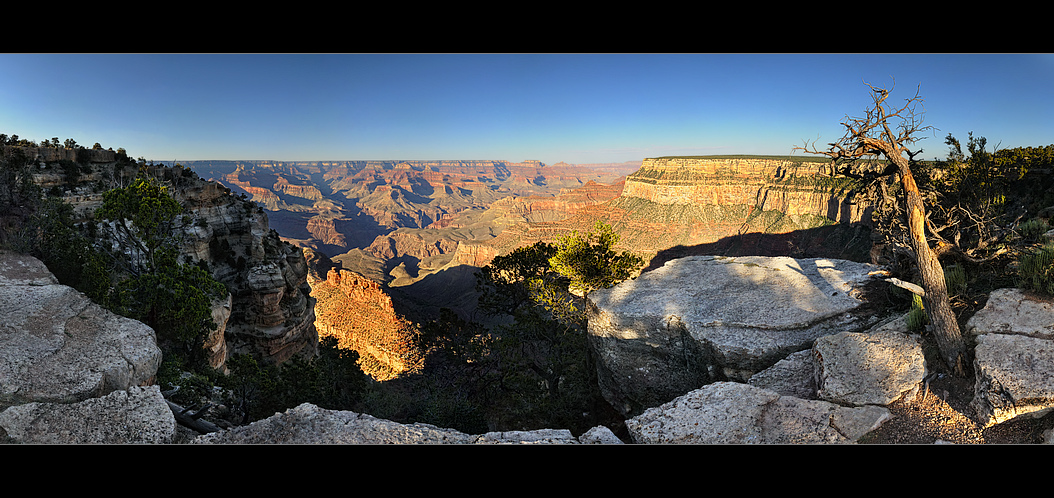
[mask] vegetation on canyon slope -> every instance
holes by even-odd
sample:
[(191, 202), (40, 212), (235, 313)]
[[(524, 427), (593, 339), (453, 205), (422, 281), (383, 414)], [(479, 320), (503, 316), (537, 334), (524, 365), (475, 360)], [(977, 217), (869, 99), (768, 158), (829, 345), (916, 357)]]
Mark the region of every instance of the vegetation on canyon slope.
[(612, 411), (600, 394), (592, 354), (587, 343), (583, 297), (570, 292), (572, 287), (584, 291), (613, 285), (635, 273), (644, 262), (632, 254), (612, 250), (618, 238), (607, 225), (600, 224), (590, 233), (568, 235), (555, 243), (539, 242), (497, 257), (476, 273), (480, 310), (490, 317), (499, 317), (498, 324), (489, 326), (463, 319), (448, 309), (441, 311), (439, 318), (422, 324), (418, 345), (428, 353), (423, 370), (390, 382), (363, 403), (368, 413), (404, 422), (425, 422), (474, 434), (494, 430), (523, 430), (560, 427), (579, 434), (602, 423), (613, 424)]

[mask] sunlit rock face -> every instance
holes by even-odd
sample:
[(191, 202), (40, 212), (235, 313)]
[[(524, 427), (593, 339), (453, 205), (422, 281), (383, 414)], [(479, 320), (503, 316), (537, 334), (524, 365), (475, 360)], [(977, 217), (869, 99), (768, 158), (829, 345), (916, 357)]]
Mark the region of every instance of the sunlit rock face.
[(854, 222), (863, 219), (867, 206), (850, 203), (842, 187), (844, 182), (832, 178), (825, 163), (794, 162), (789, 160), (745, 158), (706, 159), (702, 158), (660, 158), (644, 160), (640, 170), (627, 177), (622, 197), (633, 197), (664, 205), (693, 204), (697, 205), (752, 206), (759, 211), (779, 211), (788, 216), (811, 216), (822, 217), (834, 222)]
[(975, 374), (975, 394), (971, 403), (979, 422), (986, 426), (1030, 418), (1039, 418), (1054, 410), (1054, 349), (1054, 299), (1047, 295), (1016, 288), (1005, 288), (992, 291), (984, 308), (971, 317), (965, 328), (966, 334), (976, 342), (973, 367)]
[(422, 358), (421, 352), (417, 350), (413, 339), (416, 330), (413, 324), (397, 313), (392, 299), (380, 284), (357, 273), (337, 267), (326, 256), (312, 251), (310, 255), (313, 264), (308, 279), (316, 305), (316, 316), (315, 325), (320, 336), (331, 336), (336, 338), (339, 347), (359, 352), (359, 363), (364, 372), (378, 380), (387, 380), (419, 368)]
[(860, 291), (875, 278), (868, 274), (879, 267), (844, 260), (743, 257), (696, 256), (672, 260), (660, 268), (608, 289), (596, 290), (588, 296), (592, 306), (587, 335), (597, 355), (598, 376), (602, 392), (611, 405), (628, 415), (663, 403), (703, 385), (724, 379), (742, 382), (794, 352), (810, 348), (817, 337), (841, 332), (862, 330), (875, 318), (853, 312), (864, 304)]

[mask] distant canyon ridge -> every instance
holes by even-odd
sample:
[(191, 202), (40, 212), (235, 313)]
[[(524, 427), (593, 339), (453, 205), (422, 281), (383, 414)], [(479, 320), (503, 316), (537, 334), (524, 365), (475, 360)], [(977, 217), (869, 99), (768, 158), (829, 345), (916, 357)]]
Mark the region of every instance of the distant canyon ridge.
[(743, 156), (655, 157), (638, 162), (581, 165), (496, 161), (357, 161), (305, 162), (245, 161), (179, 161), (205, 179), (215, 181), (265, 208), (272, 227), (286, 240), (305, 249), (311, 269), (309, 280), (320, 309), (376, 309), (392, 316), (381, 320), (354, 319), (345, 313), (320, 313), (319, 333), (341, 337), (343, 343), (398, 373), (397, 363), (412, 359), (371, 354), (361, 338), (372, 335), (392, 340), (391, 331), (347, 330), (351, 323), (403, 323), (432, 319), (440, 308), (450, 308), (466, 319), (480, 320), (475, 311), (474, 272), (497, 256), (539, 241), (552, 242), (573, 231), (588, 232), (597, 220), (606, 222), (621, 236), (618, 249), (636, 252), (646, 258), (648, 271), (669, 259), (694, 254), (818, 256), (865, 260), (872, 245), (868, 224), (872, 208), (851, 198), (852, 181), (831, 175), (828, 162), (812, 157)]
[[(481, 242), (494, 238), (507, 227), (522, 222), (554, 221), (568, 217), (568, 210), (617, 196), (618, 192), (611, 185), (640, 168), (640, 163), (573, 165), (562, 163), (548, 165), (535, 161), (516, 162), (483, 160), (475, 161), (344, 161), (330, 162), (196, 161), (180, 162), (203, 178), (218, 182), (266, 208), (271, 224), (286, 240), (324, 254), (349, 269), (382, 283), (401, 285), (407, 276), (412, 280), (450, 263), (460, 242)], [(590, 187), (598, 187), (597, 197), (561, 202), (557, 196)]]
[[(350, 270), (390, 287), (402, 287), (452, 265), (484, 266), (495, 256), (541, 240), (551, 241), (574, 230), (588, 231), (597, 219), (609, 223), (621, 236), (620, 248), (652, 257), (675, 248), (717, 243), (730, 237), (754, 234), (785, 234), (800, 230), (869, 220), (869, 206), (858, 204), (848, 196), (850, 184), (829, 174), (826, 162), (810, 157), (728, 156), (649, 158), (639, 162), (575, 165), (560, 163), (549, 165), (536, 161), (346, 161), (318, 162), (230, 161), (188, 161), (181, 164), (265, 207), (272, 227), (287, 241), (323, 254)], [(810, 241), (782, 241), (786, 253), (809, 252)]]

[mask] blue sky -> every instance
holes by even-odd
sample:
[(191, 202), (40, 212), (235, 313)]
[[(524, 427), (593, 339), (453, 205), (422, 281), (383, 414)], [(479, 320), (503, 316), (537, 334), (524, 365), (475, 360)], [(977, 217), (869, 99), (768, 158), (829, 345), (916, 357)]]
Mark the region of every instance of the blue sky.
[(0, 59), (0, 132), (37, 141), (54, 137), (127, 150), (131, 156), (157, 160), (247, 159), (296, 160), (412, 159), (492, 159), (582, 163), (620, 162), (667, 155), (747, 154), (790, 154), (793, 147), (816, 139), (821, 146), (842, 137), (844, 116), (860, 116), (871, 101), (865, 81), (888, 88), (897, 81), (891, 99), (900, 102), (919, 89), (925, 101), (925, 124), (937, 128), (920, 145), (924, 158), (945, 157), (944, 137), (950, 132), (964, 142), (968, 132), (987, 137), (990, 146), (1010, 147), (1054, 144), (1054, 54), (1, 54)]

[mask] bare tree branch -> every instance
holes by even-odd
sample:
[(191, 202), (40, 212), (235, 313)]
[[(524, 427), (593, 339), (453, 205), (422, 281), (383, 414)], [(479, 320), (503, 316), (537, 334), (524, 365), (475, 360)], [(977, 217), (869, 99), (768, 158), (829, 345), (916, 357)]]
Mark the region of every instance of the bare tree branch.
[[(885, 157), (896, 169), (904, 192), (905, 210), (908, 222), (905, 234), (923, 283), (926, 306), (940, 351), (946, 363), (955, 375), (964, 376), (967, 363), (966, 348), (955, 316), (951, 309), (942, 267), (934, 250), (928, 243), (926, 207), (910, 167), (919, 151), (914, 152), (908, 147), (922, 138), (917, 134), (932, 127), (923, 126), (922, 101), (919, 90), (899, 108), (890, 108), (887, 103), (891, 91), (865, 82), (871, 92), (873, 105), (865, 110), (864, 117), (846, 117), (842, 124), (846, 129), (845, 134), (824, 152), (808, 146), (794, 149), (829, 157), (835, 162), (848, 162), (867, 157)], [(947, 243), (934, 229), (930, 221), (930, 232), (938, 238), (938, 248)], [(895, 120), (896, 133), (889, 122)]]

